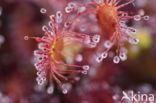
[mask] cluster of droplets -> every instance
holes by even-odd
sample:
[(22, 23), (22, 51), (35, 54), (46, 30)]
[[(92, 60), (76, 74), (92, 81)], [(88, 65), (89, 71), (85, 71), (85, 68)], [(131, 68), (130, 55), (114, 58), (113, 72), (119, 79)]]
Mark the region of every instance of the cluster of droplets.
[[(96, 57), (96, 61), (99, 63), (103, 61), (103, 59), (106, 59), (109, 55), (109, 51), (108, 53), (109, 49), (112, 49), (110, 48), (114, 45), (113, 44), (110, 40), (106, 40), (104, 43), (104, 47), (106, 48), (106, 51), (105, 51), (98, 56)], [(127, 54), (128, 50), (126, 48), (122, 47), (118, 50), (119, 53), (117, 54), (120, 54), (113, 57), (113, 61), (116, 65), (117, 64), (121, 61), (123, 61), (127, 60)]]
[[(115, 54), (113, 57), (113, 61), (116, 65), (117, 64), (121, 61), (125, 61), (127, 58), (127, 49), (126, 52), (123, 52), (124, 44), (125, 41), (128, 41), (130, 44), (135, 45), (139, 43), (139, 40), (133, 36), (138, 31), (134, 28), (130, 27), (129, 28), (126, 24), (128, 20), (132, 19), (136, 21), (145, 20), (149, 20), (149, 16), (143, 16), (139, 15), (129, 16), (128, 13), (120, 11), (119, 9), (125, 6), (134, 2), (134, 0), (129, 0), (128, 2), (121, 4), (120, 5), (121, 0), (117, 1), (117, 0), (91, 0), (88, 2), (83, 3), (85, 4), (80, 4), (75, 2), (75, 3), (72, 2), (68, 3), (68, 4), (65, 10), (67, 14), (68, 13), (72, 13), (74, 10), (74, 14), (76, 11), (76, 16), (79, 17), (81, 17), (81, 15), (84, 15), (84, 17), (88, 16), (89, 18), (90, 14), (96, 16), (97, 12), (96, 12), (99, 7), (106, 3), (106, 5), (111, 5), (118, 10), (117, 13), (118, 11), (120, 15), (118, 15), (118, 22), (116, 30), (112, 35), (110, 38), (110, 40), (106, 40), (104, 43), (104, 52), (97, 56), (96, 60), (97, 62), (101, 62), (104, 59), (109, 56), (109, 51), (113, 48), (116, 43), (117, 45), (117, 51), (116, 49)], [(89, 37), (89, 36), (85, 39), (86, 43), (90, 43), (91, 44), (90, 46), (91, 48), (96, 47), (97, 43), (99, 43), (100, 37), (99, 35), (95, 35), (91, 40)], [(81, 27), (80, 31), (83, 32), (86, 28), (81, 25)], [(92, 41), (94, 42), (91, 42)]]
[(91, 48), (95, 48), (100, 41), (100, 35), (96, 34), (92, 35), (94, 36), (86, 36), (84, 42), (85, 40), (85, 44), (88, 44), (88, 47)]
[(97, 55), (96, 60), (98, 63), (102, 62), (102, 60), (106, 58), (108, 55), (108, 53), (105, 52), (101, 53), (98, 57)]
[(99, 43), (100, 39), (100, 35), (97, 34), (93, 36), (92, 41), (95, 43)]
[[(137, 45), (139, 43), (139, 39), (136, 38), (132, 35), (134, 35), (138, 32), (137, 31), (136, 29), (131, 27), (127, 27), (126, 22), (126, 21), (130, 19), (134, 19), (134, 20), (138, 21), (142, 19), (147, 20), (149, 20), (149, 16), (145, 16), (141, 17), (141, 15), (129, 16), (127, 15), (129, 14), (122, 14), (119, 18), (120, 25), (119, 32), (120, 32), (122, 33), (118, 35), (123, 38), (121, 38), (121, 43), (119, 41), (119, 47), (117, 51), (117, 54), (119, 55), (114, 56), (113, 61), (116, 65), (117, 64), (121, 61), (123, 61), (127, 60), (127, 49), (123, 47), (123, 43), (122, 43), (123, 41), (127, 41), (132, 45)], [(115, 43), (111, 43), (111, 41), (109, 46), (107, 45), (104, 46), (106, 47), (110, 47)]]
[[(24, 39), (27, 40), (30, 38), (31, 39), (35, 39), (38, 43), (39, 41), (38, 48), (38, 49), (34, 51), (34, 65), (37, 71), (37, 76), (36, 80), (38, 84), (39, 85), (41, 86), (46, 84), (47, 78), (48, 75), (49, 77), (49, 82), (50, 86), (47, 88), (47, 92), (48, 94), (52, 94), (54, 90), (54, 87), (51, 79), (54, 79), (58, 84), (61, 88), (63, 93), (66, 94), (69, 90), (69, 86), (62, 84), (62, 79), (66, 81), (70, 81), (70, 79), (74, 80), (75, 81), (79, 80), (79, 78), (71, 75), (69, 79), (67, 75), (66, 77), (64, 74), (68, 74), (77, 73), (87, 74), (87, 73), (89, 69), (89, 65), (83, 65), (83, 66), (68, 64), (64, 64), (64, 63), (59, 61), (56, 59), (55, 58), (53, 54), (59, 54), (62, 58), (62, 56), (65, 57), (66, 56), (62, 51), (58, 50), (57, 51), (57, 47), (55, 48), (57, 41), (66, 39), (67, 38), (70, 40), (78, 40), (82, 38), (78, 38), (74, 37), (74, 35), (69, 33), (67, 30), (65, 31), (66, 26), (64, 24), (62, 28), (62, 24), (61, 26), (63, 20), (61, 11), (57, 11), (56, 13), (56, 17), (55, 15), (50, 15), (48, 14), (46, 9), (42, 8), (40, 11), (41, 13), (46, 14), (47, 14), (50, 20), (49, 25), (49, 26), (51, 29), (50, 31), (47, 26), (43, 26), (42, 29), (45, 33), (46, 34), (42, 37), (31, 37), (25, 36)], [(73, 69), (75, 70), (70, 69), (70, 70), (62, 69), (59, 67), (60, 65), (65, 66), (72, 68), (80, 68), (78, 69)], [(77, 60), (75, 61), (81, 62), (83, 59), (82, 55), (80, 53), (75, 59)], [(94, 42), (95, 42), (99, 41), (99, 37), (97, 36), (95, 37), (94, 38)], [(81, 42), (83, 41), (83, 37), (80, 41)], [(78, 37), (81, 34), (77, 34)], [(49, 76), (48, 74), (49, 72)], [(66, 24), (66, 21), (65, 22)]]
[(100, 62), (108, 56), (110, 50), (114, 45), (117, 41), (118, 43), (118, 47), (116, 51), (117, 56), (116, 54), (113, 58), (113, 62), (116, 64), (117, 64), (121, 61), (123, 61), (127, 60), (127, 50), (128, 49), (124, 48), (124, 44), (123, 43), (124, 41), (128, 41), (131, 45), (137, 45), (139, 43), (139, 39), (135, 38), (134, 39), (134, 35), (138, 32), (137, 31), (136, 29), (131, 27), (127, 27), (126, 22), (128, 21), (126, 20), (133, 19), (137, 21), (138, 21), (142, 20), (140, 19), (149, 20), (149, 16), (145, 16), (141, 17), (141, 15), (130, 16), (129, 17), (127, 13), (123, 14), (119, 17), (119, 21), (120, 27), (119, 25), (119, 30), (118, 30), (113, 34), (112, 38), (120, 38), (120, 40), (118, 40), (118, 41), (114, 39), (115, 40), (107, 40), (104, 42), (104, 46), (106, 50), (102, 53), (100, 54), (102, 55), (97, 56), (96, 61), (99, 62)]
[[(65, 9), (65, 11), (69, 16), (73, 11), (74, 13), (76, 9), (78, 16), (79, 16), (83, 14), (86, 10), (86, 7), (84, 6), (79, 7), (79, 4), (78, 6), (76, 2), (69, 2)], [(87, 46), (91, 48), (94, 48), (98, 45), (96, 44), (100, 42), (100, 35), (99, 34), (95, 34), (92, 36), (86, 35), (85, 33), (84, 42)], [(82, 24), (79, 28), (81, 32), (84, 32), (86, 29)], [(74, 18), (75, 21), (78, 21), (76, 20), (77, 18), (77, 16), (75, 17)], [(66, 22), (68, 23), (64, 23), (66, 24), (70, 24), (70, 22)], [(73, 22), (74, 22), (74, 21), (71, 21)]]
[[(68, 78), (62, 74), (60, 73), (73, 73), (71, 72), (78, 73), (87, 74), (88, 70), (89, 70), (89, 66), (87, 65), (80, 66), (61, 63), (56, 60), (51, 55), (52, 52), (55, 52), (63, 56), (65, 55), (59, 51), (55, 50), (55, 48), (51, 48), (53, 43), (57, 40), (61, 38), (61, 39), (68, 38), (68, 40), (75, 40), (85, 44), (91, 48), (95, 48), (100, 41), (100, 35), (98, 34), (94, 34), (93, 36), (89, 35), (76, 33), (72, 31), (68, 28), (73, 27), (75, 27), (71, 24), (75, 21), (78, 21), (78, 17), (83, 14), (85, 14), (85, 11), (88, 11), (86, 5), (78, 5), (74, 2), (70, 2), (65, 9), (65, 12), (69, 18), (72, 12), (76, 11), (77, 13), (76, 17), (73, 17), (73, 20), (70, 20), (67, 17), (66, 20), (68, 20), (63, 22), (62, 14), (60, 10), (56, 12), (56, 16), (54, 15), (50, 15), (48, 14), (46, 9), (42, 8), (40, 12), (44, 14), (47, 14), (50, 20), (49, 22), (49, 26), (51, 29), (50, 31), (47, 26), (43, 26), (42, 30), (45, 32), (45, 36), (41, 38), (37, 37), (32, 37), (24, 36), (27, 41), (29, 38), (34, 39), (39, 42), (40, 42), (38, 46), (39, 50), (35, 50), (34, 52), (35, 58), (35, 64), (34, 64), (38, 72), (37, 71), (37, 75), (38, 77), (36, 79), (39, 85), (41, 85), (45, 84), (47, 75), (47, 73), (50, 69), (50, 73), (52, 73), (52, 77), (59, 84), (62, 89), (62, 90), (65, 95), (68, 91), (69, 86), (65, 86), (67, 85), (61, 83), (60, 79), (68, 80)], [(106, 40), (103, 44), (105, 50), (96, 57), (96, 61), (100, 63), (104, 59), (108, 57), (110, 49), (117, 43), (117, 46), (116, 53), (113, 57), (113, 61), (116, 65), (117, 64), (121, 61), (123, 61), (127, 60), (127, 50), (128, 49), (124, 48), (124, 43), (122, 42), (128, 41), (130, 44), (135, 45), (139, 43), (139, 40), (133, 36), (136, 32), (137, 31), (135, 28), (129, 27), (125, 24), (129, 19), (133, 19), (137, 21), (138, 21), (142, 20), (140, 19), (149, 20), (149, 16), (139, 16), (141, 15), (130, 16), (126, 13), (122, 13), (119, 17), (118, 20), (119, 24), (117, 30), (113, 33), (111, 38), (110, 40)], [(61, 70), (55, 65), (60, 65), (72, 67), (77, 67), (82, 69), (80, 70)], [(101, 5), (102, 1), (100, 0), (95, 0), (97, 1), (91, 0), (95, 2), (88, 3), (88, 5), (93, 4), (91, 5), (97, 4), (94, 6)], [(49, 94), (53, 93), (53, 89), (54, 89), (52, 84), (51, 83), (47, 91)], [(75, 59), (76, 61), (81, 62), (83, 58), (82, 59), (82, 55), (78, 55)], [(115, 0), (110, 0), (106, 1), (111, 4), (111, 1), (113, 2), (117, 2), (116, 7), (119, 2)], [(80, 31), (84, 31), (86, 29), (82, 26)], [(124, 4), (119, 6), (115, 8), (118, 8), (128, 4)], [(129, 0), (131, 1), (127, 3), (130, 3), (134, 0)], [(60, 77), (59, 80), (56, 76)], [(79, 78), (75, 78), (76, 81)], [(60, 36), (60, 32), (61, 34), (63, 36)]]
[(38, 78), (37, 76), (36, 80), (38, 84), (39, 85), (43, 85), (46, 81), (46, 73), (45, 68), (49, 65), (48, 62), (48, 58), (49, 60), (48, 54), (49, 48), (45, 46), (49, 46), (44, 43), (39, 43), (38, 47), (39, 49), (40, 50), (35, 50), (34, 53), (35, 58), (34, 61), (35, 62), (34, 65), (37, 71), (37, 74)]
[(76, 3), (72, 2), (68, 3), (68, 4), (65, 9), (66, 14), (67, 13), (72, 13), (70, 12), (74, 11), (75, 7), (76, 7)]

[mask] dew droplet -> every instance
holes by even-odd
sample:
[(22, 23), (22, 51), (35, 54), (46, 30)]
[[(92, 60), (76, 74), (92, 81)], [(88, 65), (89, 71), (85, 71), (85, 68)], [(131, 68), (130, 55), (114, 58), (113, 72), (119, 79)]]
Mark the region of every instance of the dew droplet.
[(37, 81), (38, 83), (38, 85), (43, 85), (44, 83), (45, 82), (41, 79)]
[(120, 62), (120, 58), (117, 56), (116, 55), (113, 59), (113, 61), (116, 65), (117, 64)]
[(88, 73), (87, 70), (83, 70), (82, 73), (82, 74), (86, 75)]
[(127, 59), (127, 55), (124, 53), (120, 53), (119, 56), (121, 60), (122, 61), (128, 60)]
[(78, 9), (79, 14), (80, 13), (85, 11), (86, 9), (86, 7), (81, 7), (79, 8)]
[(94, 35), (92, 39), (94, 41), (92, 42), (98, 43), (100, 40), (100, 35)]
[(70, 83), (66, 83), (62, 85), (62, 92), (63, 94), (67, 94), (70, 89), (71, 91), (72, 85)]
[(55, 87), (52, 86), (48, 87), (47, 92), (48, 94), (52, 94), (54, 92), (54, 88)]
[(90, 45), (90, 48), (95, 48), (97, 44), (94, 42), (92, 42), (88, 45)]
[(72, 12), (72, 8), (67, 6), (65, 9), (65, 12), (68, 13)]
[(96, 60), (98, 63), (102, 62), (103, 58), (101, 54), (100, 56), (97, 57)]
[(45, 48), (47, 48), (45, 43), (42, 43), (42, 42), (38, 44), (38, 48), (42, 50)]
[(80, 54), (78, 54), (75, 59), (77, 62), (81, 62), (83, 59), (82, 55)]
[(46, 27), (45, 24), (42, 28), (43, 31), (48, 31), (47, 25)]
[(108, 54), (107, 52), (104, 52), (101, 54), (103, 59), (107, 58)]
[(141, 16), (139, 15), (135, 15), (134, 18), (134, 20), (139, 21), (141, 20)]
[(137, 32), (138, 31), (134, 28), (130, 27), (128, 28), (128, 32), (133, 33), (131, 34), (136, 34)]
[(144, 16), (144, 18), (143, 16), (144, 20), (149, 20), (149, 16)]
[(41, 8), (40, 12), (43, 13), (47, 13), (47, 10), (45, 8)]
[(76, 3), (72, 2), (69, 2), (68, 4), (69, 5), (67, 6), (72, 8), (76, 7)]
[(112, 96), (113, 100), (118, 100), (120, 97), (118, 95), (114, 95)]
[(62, 15), (61, 11), (57, 11), (56, 16), (56, 21), (57, 23), (61, 23), (62, 21)]
[(112, 44), (110, 40), (106, 40), (104, 43), (104, 47), (107, 48), (111, 48)]
[(121, 17), (122, 16), (128, 16), (128, 13), (122, 13)]
[(70, 24), (69, 22), (65, 22), (64, 27), (67, 28), (71, 25)]
[(24, 36), (24, 40), (28, 40), (30, 38), (28, 36)]
[(62, 17), (62, 15), (61, 11), (57, 11), (56, 14), (57, 17)]
[(53, 28), (53, 25), (52, 21), (49, 21), (49, 27), (52, 28)]
[(87, 71), (88, 69), (89, 71), (89, 65), (83, 65), (83, 67), (82, 68)]
[(130, 44), (134, 44), (135, 45), (139, 43), (139, 39), (134, 38), (130, 38), (129, 41)]
[(63, 89), (62, 92), (63, 94), (67, 94), (68, 92), (68, 90), (67, 89)]
[(55, 20), (55, 15), (50, 15), (50, 19), (54, 22)]
[(36, 56), (40, 55), (41, 51), (40, 53), (40, 50), (34, 50), (34, 55)]

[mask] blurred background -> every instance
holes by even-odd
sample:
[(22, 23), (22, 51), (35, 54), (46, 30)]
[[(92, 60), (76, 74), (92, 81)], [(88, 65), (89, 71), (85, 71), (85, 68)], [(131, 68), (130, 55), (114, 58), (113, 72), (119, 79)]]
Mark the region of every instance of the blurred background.
[(93, 63), (88, 60), (95, 52), (95, 50), (85, 48), (81, 51), (86, 57), (86, 63), (90, 63), (91, 67), (87, 76), (82, 76), (80, 81), (76, 82), (72, 87), (68, 94), (64, 95), (59, 91), (55, 91), (53, 94), (49, 95), (46, 91), (46, 87), (39, 87), (36, 82), (36, 71), (32, 63), (33, 56), (33, 52), (37, 47), (37, 43), (32, 40), (26, 41), (23, 39), (25, 35), (30, 34), (34, 36), (42, 36), (43, 34), (41, 27), (45, 24), (47, 24), (48, 18), (40, 13), (40, 8), (46, 8), (50, 14), (54, 14), (59, 10), (63, 10), (67, 3), (73, 0), (0, 0), (0, 103), (118, 103), (118, 101), (122, 95), (122, 90), (129, 91), (127, 90), (139, 91), (143, 93), (152, 93), (156, 95), (156, 30), (156, 0), (136, 0), (135, 7), (129, 6), (128, 5), (127, 9), (134, 9), (137, 11), (144, 10), (145, 14), (150, 16), (150, 21), (132, 22), (138, 30), (137, 36), (140, 40), (139, 46), (132, 46), (128, 47), (129, 52), (128, 55), (128, 60), (117, 65), (112, 62), (113, 61), (107, 60), (103, 61), (101, 65)]

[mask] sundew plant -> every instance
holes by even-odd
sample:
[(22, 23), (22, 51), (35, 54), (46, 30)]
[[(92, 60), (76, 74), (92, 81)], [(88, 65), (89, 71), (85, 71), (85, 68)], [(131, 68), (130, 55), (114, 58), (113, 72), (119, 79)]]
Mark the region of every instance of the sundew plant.
[(155, 103), (156, 89), (156, 63), (156, 18), (156, 0), (0, 0), (0, 103)]
[[(133, 16), (129, 16), (128, 12), (120, 10), (121, 8), (125, 7), (130, 4), (134, 3), (134, 0), (130, 0), (124, 3), (119, 3), (123, 0), (91, 0), (90, 2), (84, 3), (69, 2), (65, 8), (63, 12), (64, 12), (65, 16), (63, 15), (61, 11), (57, 11), (55, 15), (49, 15), (46, 9), (42, 8), (40, 12), (47, 15), (50, 20), (48, 24), (51, 29), (45, 26), (42, 27), (42, 30), (45, 32), (43, 37), (31, 37), (25, 36), (25, 40), (34, 39), (39, 42), (38, 47), (39, 49), (34, 51), (35, 59), (36, 59), (34, 65), (37, 70), (38, 77), (36, 79), (39, 85), (43, 85), (47, 80), (46, 78), (49, 77), (49, 89), (53, 92), (53, 81), (54, 79), (61, 88), (65, 95), (68, 91), (67, 86), (60, 81), (63, 80), (68, 82), (78, 79), (72, 74), (79, 73), (86, 74), (89, 69), (89, 65), (82, 65), (84, 66), (79, 65), (64, 63), (64, 59), (70, 55), (63, 52), (64, 49), (67, 49), (66, 46), (70, 45), (71, 41), (80, 43), (83, 45), (88, 45), (88, 47), (96, 48), (97, 43), (99, 43), (100, 39), (103, 35), (98, 34), (92, 35), (85, 34), (80, 32), (76, 31), (75, 30), (77, 23), (81, 21), (81, 19), (85, 19), (90, 15), (95, 15), (96, 19), (97, 19), (97, 23), (104, 33), (108, 36), (108, 40), (102, 41), (104, 46), (103, 47), (103, 52), (95, 59), (99, 64), (103, 59), (107, 58), (109, 52), (115, 45), (116, 47), (115, 52), (115, 56), (113, 57), (113, 61), (116, 65), (121, 61), (125, 61), (127, 58), (127, 50), (124, 45), (127, 40), (130, 44), (135, 45), (139, 43), (139, 39), (138, 39), (133, 36), (137, 31), (135, 28), (126, 26), (126, 22), (131, 19), (136, 21), (145, 20), (149, 20), (149, 16), (144, 16), (137, 14)], [(80, 16), (84, 16), (82, 17), (80, 19)], [(66, 66), (67, 68), (62, 67)], [(74, 12), (74, 16), (72, 15)]]

